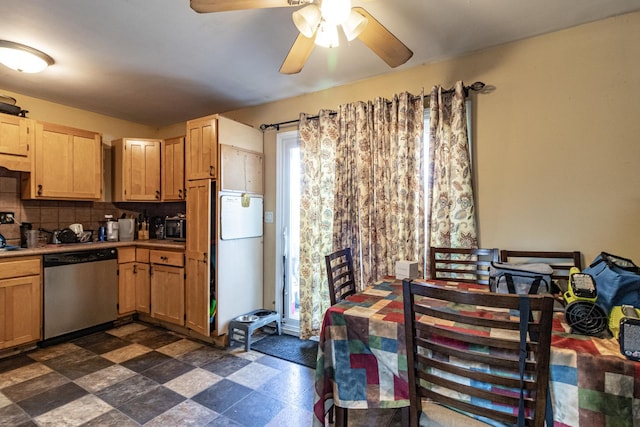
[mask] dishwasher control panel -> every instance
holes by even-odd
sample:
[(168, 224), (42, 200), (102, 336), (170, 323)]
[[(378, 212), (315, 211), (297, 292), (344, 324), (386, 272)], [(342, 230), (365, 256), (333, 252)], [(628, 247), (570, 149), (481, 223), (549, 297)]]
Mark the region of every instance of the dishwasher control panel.
[(97, 249), (82, 251), (74, 251), (52, 254), (47, 254), (43, 256), (43, 263), (45, 268), (48, 267), (99, 261), (117, 259), (117, 249), (113, 248), (106, 248), (102, 249)]

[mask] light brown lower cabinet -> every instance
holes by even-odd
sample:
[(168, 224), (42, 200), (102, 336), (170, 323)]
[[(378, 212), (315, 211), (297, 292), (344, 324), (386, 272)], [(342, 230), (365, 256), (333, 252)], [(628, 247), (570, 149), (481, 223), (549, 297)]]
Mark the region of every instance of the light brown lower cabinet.
[(145, 249), (131, 247), (118, 249), (118, 272), (119, 282), (118, 313), (122, 315), (138, 312), (150, 313), (150, 279), (149, 250)]
[(136, 306), (136, 311), (142, 313), (150, 314), (150, 288), (151, 284), (150, 265), (147, 263), (137, 262), (134, 268), (135, 284)]
[(39, 341), (42, 336), (42, 258), (38, 256), (4, 260), (0, 261), (0, 349), (3, 349)]
[(179, 325), (183, 326), (185, 323), (185, 283), (184, 252), (159, 250), (150, 250), (151, 280), (150, 284), (151, 304), (151, 317)]
[(118, 265), (118, 314), (129, 314), (135, 312), (136, 303), (135, 298), (135, 270), (136, 262), (130, 262), (128, 263), (122, 263)]

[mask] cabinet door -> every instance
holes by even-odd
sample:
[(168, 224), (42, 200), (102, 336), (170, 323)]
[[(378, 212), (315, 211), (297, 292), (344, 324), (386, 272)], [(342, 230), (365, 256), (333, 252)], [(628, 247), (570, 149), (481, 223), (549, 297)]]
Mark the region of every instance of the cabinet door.
[(119, 273), (118, 276), (118, 314), (126, 314), (134, 312), (136, 309), (136, 271), (135, 273), (136, 263), (130, 263), (118, 264)]
[(264, 157), (261, 153), (247, 152), (245, 158), (246, 165), (245, 172), (246, 192), (258, 194), (264, 194), (263, 179), (263, 163)]
[(0, 165), (10, 169), (19, 171), (30, 172), (31, 168), (30, 159), (30, 149), (33, 145), (34, 134), (33, 121), (26, 118), (4, 114), (0, 114)]
[(184, 137), (178, 137), (163, 141), (162, 172), (161, 171), (162, 182), (163, 201), (177, 201), (184, 200), (184, 166), (185, 162), (184, 147)]
[(37, 198), (87, 200), (99, 199), (102, 195), (102, 153), (101, 136), (97, 133), (58, 125), (38, 122), (36, 127), (34, 172), (32, 170), (31, 196)]
[(245, 160), (245, 151), (235, 147), (227, 145), (220, 145), (221, 169), (220, 191), (237, 191), (244, 192), (246, 187), (245, 182), (245, 169), (246, 165)]
[(42, 310), (41, 275), (0, 280), (0, 349), (16, 346), (41, 340)]
[(160, 154), (161, 144), (159, 140), (145, 140), (127, 139), (125, 145), (124, 161), (125, 193), (126, 200), (133, 201), (159, 201), (161, 196), (160, 189)]
[(263, 194), (263, 154), (256, 152), (228, 145), (220, 145), (221, 169), (221, 191), (237, 191), (245, 193)]
[(180, 325), (184, 325), (185, 308), (184, 268), (170, 266), (156, 265), (152, 265), (151, 282), (151, 316), (158, 319)]
[(188, 196), (186, 203), (187, 227), (186, 252), (186, 271), (188, 279), (185, 292), (186, 298), (186, 326), (191, 329), (205, 336), (209, 336), (210, 332), (209, 310), (210, 302), (210, 261), (211, 253), (216, 247), (212, 245), (211, 224), (212, 213), (211, 208), (211, 196), (212, 180), (205, 180), (191, 181), (187, 182)]
[(218, 133), (217, 126), (218, 122), (216, 116), (210, 116), (205, 118), (194, 120), (187, 122), (187, 131), (185, 151), (186, 161), (186, 171), (185, 176), (186, 180), (209, 179), (215, 179), (217, 176), (217, 155)]
[(149, 264), (141, 263), (136, 263), (134, 268), (135, 284), (135, 295), (136, 311), (150, 314), (150, 268)]

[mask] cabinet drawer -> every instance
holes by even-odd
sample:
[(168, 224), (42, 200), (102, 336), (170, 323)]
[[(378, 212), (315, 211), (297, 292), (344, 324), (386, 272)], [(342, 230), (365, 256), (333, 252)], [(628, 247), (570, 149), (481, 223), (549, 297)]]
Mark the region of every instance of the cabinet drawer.
[(136, 251), (136, 260), (137, 262), (148, 263), (150, 262), (150, 250), (147, 248), (137, 248)]
[(150, 263), (155, 264), (170, 265), (174, 266), (183, 267), (184, 265), (184, 253), (182, 252), (167, 251), (151, 250), (149, 258), (150, 258)]
[(25, 257), (23, 258), (16, 258), (9, 260), (4, 260), (0, 261), (0, 279), (14, 278), (41, 274), (41, 257)]
[(136, 260), (136, 248), (134, 247), (121, 247), (123, 248), (118, 248), (117, 255), (118, 253), (118, 264), (133, 262)]

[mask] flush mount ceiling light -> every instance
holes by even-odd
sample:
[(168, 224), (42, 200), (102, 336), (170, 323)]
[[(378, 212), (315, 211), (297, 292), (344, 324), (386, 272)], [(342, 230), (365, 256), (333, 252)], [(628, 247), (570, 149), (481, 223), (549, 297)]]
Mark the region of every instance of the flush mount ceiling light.
[(38, 50), (25, 45), (9, 41), (0, 40), (0, 63), (10, 68), (20, 72), (31, 73), (37, 73), (42, 71), (54, 63), (53, 58), (46, 54)]

